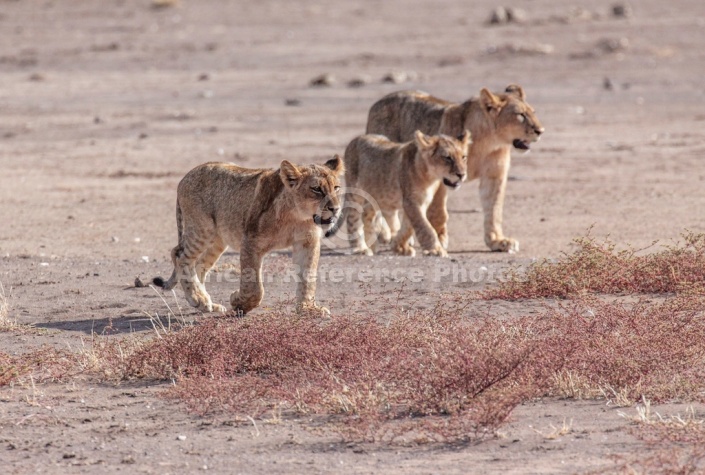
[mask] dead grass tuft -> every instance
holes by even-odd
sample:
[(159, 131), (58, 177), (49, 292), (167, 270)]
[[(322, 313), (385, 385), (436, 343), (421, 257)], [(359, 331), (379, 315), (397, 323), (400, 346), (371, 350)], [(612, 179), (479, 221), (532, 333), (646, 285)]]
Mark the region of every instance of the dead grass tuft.
[(632, 432), (639, 438), (645, 441), (649, 449), (646, 456), (632, 457), (620, 465), (621, 473), (654, 473), (675, 475), (680, 474), (697, 474), (705, 472), (705, 422), (701, 417), (696, 415), (692, 407), (683, 417), (679, 414), (664, 418), (660, 414), (651, 412), (648, 401), (644, 400), (642, 405), (637, 405), (637, 415), (631, 418), (636, 425)]
[(705, 286), (705, 234), (685, 233), (681, 243), (650, 254), (640, 255), (641, 250), (617, 250), (616, 245), (608, 240), (600, 243), (590, 236), (574, 240), (578, 248), (572, 254), (565, 254), (556, 261), (544, 260), (534, 264), (523, 274), (516, 273), (495, 289), (491, 289), (482, 295), (487, 299), (504, 299), (511, 300), (537, 298), (568, 298), (587, 293), (619, 294), (624, 293), (672, 293), (687, 290), (698, 289), (702, 290)]
[(40, 332), (42, 331), (32, 325), (20, 323), (14, 318), (10, 317), (11, 303), (11, 289), (6, 293), (5, 289), (2, 283), (0, 281), (0, 332), (10, 332), (21, 333)]
[(0, 331), (11, 331), (17, 329), (19, 325), (15, 320), (9, 317), (10, 309), (9, 296), (5, 294), (5, 289), (0, 281)]
[(29, 381), (33, 384), (35, 383), (65, 381), (77, 374), (76, 355), (70, 352), (57, 350), (49, 347), (43, 347), (30, 352), (18, 355), (11, 355), (0, 351), (0, 387), (13, 384), (23, 384)]

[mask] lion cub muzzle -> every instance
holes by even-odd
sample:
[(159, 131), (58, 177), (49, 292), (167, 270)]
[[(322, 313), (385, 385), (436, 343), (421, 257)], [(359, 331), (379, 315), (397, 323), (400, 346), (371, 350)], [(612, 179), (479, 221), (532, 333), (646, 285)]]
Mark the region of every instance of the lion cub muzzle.
[(329, 201), (330, 202), (326, 203), (320, 211), (320, 214), (314, 214), (313, 217), (314, 223), (320, 226), (331, 225), (337, 221), (341, 214), (341, 207)]
[(465, 174), (463, 174), (457, 173), (456, 175), (458, 179), (456, 180), (458, 181), (453, 181), (448, 178), (443, 177), (443, 184), (447, 187), (454, 190), (459, 188), (464, 180), (465, 180)]

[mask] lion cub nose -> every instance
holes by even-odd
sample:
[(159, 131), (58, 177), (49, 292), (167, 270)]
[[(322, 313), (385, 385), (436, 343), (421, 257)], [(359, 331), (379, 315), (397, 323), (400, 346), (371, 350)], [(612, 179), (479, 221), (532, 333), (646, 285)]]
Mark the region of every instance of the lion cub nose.
[(327, 209), (334, 215), (338, 213), (339, 208), (337, 207), (332, 206), (328, 206)]

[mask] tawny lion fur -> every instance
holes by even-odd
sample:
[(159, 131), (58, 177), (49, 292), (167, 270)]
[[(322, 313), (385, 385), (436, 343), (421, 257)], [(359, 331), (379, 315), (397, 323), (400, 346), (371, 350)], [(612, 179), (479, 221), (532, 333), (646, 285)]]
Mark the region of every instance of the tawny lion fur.
[[(466, 131), (457, 138), (444, 135), (429, 136), (417, 131), (413, 140), (402, 144), (391, 141), (380, 135), (362, 135), (352, 140), (345, 151), (344, 159), (346, 170), (346, 200), (345, 207), (347, 226), (353, 253), (372, 255), (377, 238), (377, 229), (375, 222), (379, 211), (385, 219), (393, 236), (391, 250), (400, 255), (415, 255), (410, 239), (414, 233), (425, 255), (446, 257), (447, 253), (440, 241), (436, 231), (427, 218), (426, 211), (439, 187), (457, 188), (465, 179), (470, 133)], [(371, 203), (376, 203), (379, 209), (374, 208)], [(401, 211), (401, 225), (398, 219)]]
[[(507, 178), (510, 166), (510, 152), (512, 147), (528, 151), (531, 142), (536, 142), (544, 130), (532, 107), (526, 101), (523, 89), (517, 85), (509, 85), (503, 93), (495, 94), (486, 89), (481, 89), (479, 98), (472, 98), (462, 103), (452, 103), (419, 91), (405, 91), (389, 94), (374, 104), (369, 111), (366, 133), (386, 135), (391, 141), (402, 142), (413, 139), (415, 131), (419, 130), (426, 134), (444, 134), (455, 137), (467, 129), (471, 132), (473, 141), (469, 151), (467, 168), (469, 180), (480, 178), (480, 195), (484, 216), (484, 238), (487, 245), (492, 251), (514, 252), (519, 250), (519, 241), (504, 235), (502, 228), (502, 215)], [(428, 219), (436, 230), (441, 243), (447, 248), (447, 212), (446, 208), (447, 192), (446, 187), (439, 187), (427, 212)]]
[(154, 283), (168, 290), (180, 282), (189, 304), (205, 312), (225, 312), (225, 307), (213, 303), (204, 286), (209, 272), (228, 246), (240, 252), (240, 289), (233, 292), (230, 297), (231, 308), (238, 314), (243, 315), (259, 305), (263, 297), (262, 260), (269, 251), (291, 247), (298, 282), (296, 292), (297, 310), (328, 311), (315, 303), (316, 274), (320, 252), (321, 227), (334, 223), (340, 212), (339, 179), (344, 172), (343, 160), (336, 156), (323, 165), (297, 166), (284, 160), (278, 170), (245, 168), (229, 163), (206, 163), (191, 170), (178, 185), (176, 210), (178, 234), (178, 244), (171, 253), (175, 269), (167, 283), (157, 277)]

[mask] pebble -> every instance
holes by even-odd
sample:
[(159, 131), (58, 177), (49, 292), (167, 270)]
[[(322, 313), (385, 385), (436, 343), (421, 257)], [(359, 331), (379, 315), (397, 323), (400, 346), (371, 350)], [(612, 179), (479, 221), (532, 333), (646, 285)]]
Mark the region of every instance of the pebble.
[(612, 6), (612, 13), (614, 17), (619, 18), (630, 18), (632, 15), (632, 10), (630, 4), (616, 4)]
[(149, 257), (147, 256), (141, 256), (141, 261), (145, 263), (149, 263)]
[(184, 441), (188, 438), (184, 435), (179, 435), (175, 438), (180, 441)]
[(399, 84), (417, 79), (418, 75), (415, 71), (393, 71), (383, 76), (382, 82), (385, 83)]
[(314, 78), (309, 82), (310, 86), (315, 87), (329, 87), (333, 85), (336, 81), (335, 76), (329, 73), (324, 73)]
[(597, 42), (597, 48), (604, 53), (611, 53), (628, 50), (629, 46), (629, 40), (624, 37), (618, 39), (612, 38), (604, 38)]
[(367, 76), (359, 76), (348, 81), (347, 86), (353, 88), (358, 88), (370, 83), (371, 79)]
[(528, 15), (525, 10), (518, 8), (500, 6), (493, 10), (488, 21), (489, 24), (494, 24), (523, 23), (527, 21)]

